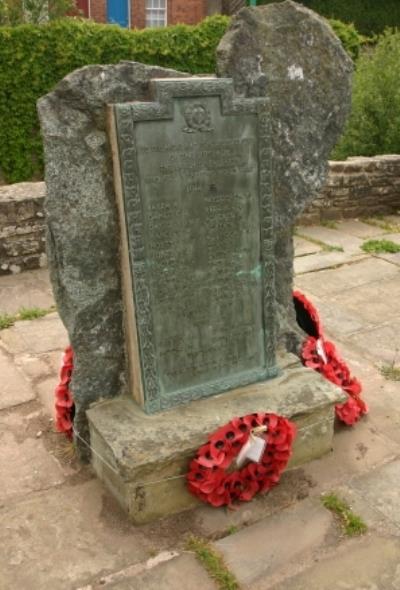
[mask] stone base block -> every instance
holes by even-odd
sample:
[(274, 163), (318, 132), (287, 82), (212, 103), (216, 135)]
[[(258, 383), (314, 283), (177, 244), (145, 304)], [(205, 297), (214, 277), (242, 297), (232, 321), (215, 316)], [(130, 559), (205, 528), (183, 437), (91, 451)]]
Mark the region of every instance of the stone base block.
[(296, 364), (285, 369), (278, 378), (218, 395), (153, 415), (146, 415), (132, 399), (120, 398), (95, 404), (88, 411), (92, 452), (92, 464), (96, 473), (127, 512), (130, 518), (137, 524), (148, 522), (195, 506), (200, 502), (187, 491), (185, 477), (189, 462), (197, 449), (206, 441), (207, 435), (235, 417), (261, 411), (278, 413), (295, 421), (298, 431), (293, 454), (289, 467), (297, 466), (319, 457), (331, 449), (334, 423), (334, 405), (343, 401), (344, 396), (340, 389), (332, 385), (317, 374)]

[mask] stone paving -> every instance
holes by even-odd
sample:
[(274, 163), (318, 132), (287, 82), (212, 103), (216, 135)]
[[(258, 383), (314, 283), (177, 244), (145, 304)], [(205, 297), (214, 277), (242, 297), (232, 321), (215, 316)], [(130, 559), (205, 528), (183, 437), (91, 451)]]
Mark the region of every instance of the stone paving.
[[(77, 464), (71, 445), (53, 431), (52, 398), (62, 351), (68, 338), (56, 312), (39, 319), (18, 322), (12, 327), (0, 331), (0, 439), (2, 447), (0, 463), (0, 590), (26, 589), (79, 590), (111, 589), (210, 590), (217, 587), (184, 544), (189, 534), (211, 538), (243, 589), (260, 590), (400, 590), (400, 381), (384, 379), (381, 367), (400, 366), (400, 254), (366, 254), (359, 248), (366, 239), (389, 239), (400, 244), (400, 216), (395, 216), (369, 224), (356, 219), (322, 226), (296, 228), (296, 286), (310, 297), (319, 310), (328, 336), (335, 342), (354, 373), (362, 380), (371, 414), (354, 428), (337, 427), (332, 454), (284, 475), (278, 488), (235, 511), (215, 510), (205, 506), (154, 524), (136, 527), (127, 522), (117, 505), (87, 467)], [(53, 303), (46, 269), (0, 278), (0, 313), (15, 313), (23, 307), (50, 308)], [(367, 534), (353, 540), (344, 537), (333, 515), (321, 506), (320, 493), (337, 491), (369, 525)]]

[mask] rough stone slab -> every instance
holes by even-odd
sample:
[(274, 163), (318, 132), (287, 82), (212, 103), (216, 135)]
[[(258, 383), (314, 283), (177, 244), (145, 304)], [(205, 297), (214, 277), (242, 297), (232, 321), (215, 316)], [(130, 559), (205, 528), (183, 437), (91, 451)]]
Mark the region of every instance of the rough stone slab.
[(147, 415), (131, 400), (123, 398), (96, 404), (88, 411), (92, 449), (92, 464), (98, 476), (102, 479), (135, 522), (146, 522), (173, 512), (177, 512), (198, 504), (198, 500), (188, 493), (184, 479), (188, 463), (198, 447), (204, 443), (206, 435), (229, 421), (234, 417), (260, 411), (273, 412), (293, 418), (297, 424), (299, 432), (295, 442), (290, 467), (302, 464), (329, 451), (332, 443), (333, 427), (333, 404), (344, 399), (342, 392), (320, 377), (317, 373), (302, 367), (285, 371), (282, 376), (274, 380), (216, 396), (211, 399), (193, 402), (158, 415)]
[(17, 416), (7, 416), (0, 414), (0, 443), (2, 451), (0, 455), (0, 479), (2, 483), (0, 487), (0, 506), (9, 500), (14, 501), (22, 496), (26, 496), (30, 493), (49, 488), (61, 484), (64, 480), (64, 475), (56, 459), (47, 452), (41, 438), (36, 438), (36, 434), (27, 434), (27, 421)]
[[(95, 590), (103, 588), (113, 590), (204, 590), (217, 590), (216, 584), (210, 579), (205, 570), (198, 562), (194, 556), (190, 554), (185, 554), (179, 556), (145, 572), (130, 576), (123, 580), (118, 581), (110, 585), (106, 584), (102, 584), (93, 588)], [(81, 590), (92, 590), (91, 587)]]
[(340, 268), (323, 270), (316, 275), (311, 274), (296, 277), (296, 285), (307, 294), (319, 296), (322, 300), (336, 293), (341, 293), (349, 289), (360, 287), (376, 281), (379, 282), (385, 279), (395, 278), (398, 274), (398, 269), (394, 266), (386, 262), (370, 257), (368, 257), (350, 265), (345, 265)]
[(38, 108), (44, 143), (47, 194), (46, 205), (48, 262), (56, 301), (62, 319), (67, 328), (75, 354), (76, 362), (72, 386), (76, 403), (75, 427), (83, 434), (87, 427), (85, 411), (89, 404), (103, 395), (116, 396), (124, 389), (125, 360), (122, 321), (122, 305), (117, 216), (112, 176), (112, 159), (106, 132), (106, 104), (149, 100), (149, 81), (154, 78), (185, 77), (183, 73), (168, 69), (131, 62), (123, 62), (115, 65), (97, 65), (84, 67), (68, 75), (47, 95), (39, 101)]
[(357, 219), (350, 219), (337, 222), (337, 226), (340, 231), (364, 240), (374, 238), (381, 235), (385, 233), (385, 230), (376, 226), (365, 223)]
[(367, 256), (365, 255), (357, 255), (345, 252), (331, 251), (323, 252), (325, 251), (310, 256), (294, 258), (294, 270), (296, 275), (306, 274), (305, 273), (318, 271), (337, 267), (345, 264), (349, 264), (361, 260)]
[(58, 313), (52, 313), (44, 317), (32, 320), (16, 322), (13, 326), (0, 332), (0, 340), (6, 348), (12, 354), (38, 354), (50, 352), (57, 350), (63, 351), (68, 344), (68, 337), (65, 329), (59, 318)]
[(3, 276), (0, 277), (0, 313), (5, 313), (12, 314), (18, 312), (22, 307), (29, 308), (35, 307), (47, 309), (54, 305), (54, 300), (51, 288), (47, 269), (39, 269), (41, 270), (28, 271), (20, 274)]
[(320, 241), (329, 246), (336, 247), (342, 247), (345, 252), (349, 253), (356, 254), (361, 252), (360, 247), (364, 241), (360, 239), (342, 231), (321, 226), (298, 226), (297, 230), (299, 234), (307, 238), (308, 237)]
[(124, 568), (128, 565), (146, 560), (149, 556), (150, 545), (140, 530), (134, 530), (114, 510), (98, 481), (94, 480), (77, 485), (67, 485), (47, 491), (38, 493), (25, 500), (0, 507), (0, 543), (2, 558), (2, 566), (0, 572), (0, 587), (6, 589), (16, 588), (36, 590), (47, 588), (54, 590), (70, 590), (88, 583), (94, 577)]
[[(350, 107), (352, 62), (325, 19), (291, 0), (254, 8), (243, 8), (232, 20), (217, 49), (217, 72), (219, 76), (233, 78), (236, 93), (240, 96), (267, 96), (271, 102), (271, 118), (273, 145), (272, 159), (274, 172), (273, 192), (276, 208), (274, 218), (277, 230), (275, 241), (276, 263), (276, 297), (280, 332), (282, 339), (291, 339), (297, 331), (292, 303), (293, 250), (292, 239), (292, 225), (325, 182), (328, 157), (341, 133)], [(297, 262), (310, 257), (297, 258)]]
[(293, 239), (294, 246), (295, 256), (302, 256), (316, 253), (321, 251), (321, 247), (307, 240), (295, 235)]
[(12, 407), (35, 399), (35, 394), (30, 384), (16, 367), (7, 354), (0, 348), (0, 374), (1, 378), (0, 397), (0, 410)]
[(400, 586), (400, 569), (399, 565), (400, 541), (383, 537), (374, 537), (345, 543), (331, 558), (322, 560), (312, 568), (281, 583), (271, 587), (267, 581), (254, 585), (251, 590), (313, 590), (397, 590)]
[(313, 501), (307, 500), (278, 514), (246, 528), (215, 543), (216, 547), (222, 554), (228, 567), (234, 574), (240, 583), (246, 587), (272, 575), (280, 568), (290, 565), (292, 561), (299, 560), (305, 554), (313, 550), (318, 553), (333, 524), (333, 517), (321, 504), (318, 499)]

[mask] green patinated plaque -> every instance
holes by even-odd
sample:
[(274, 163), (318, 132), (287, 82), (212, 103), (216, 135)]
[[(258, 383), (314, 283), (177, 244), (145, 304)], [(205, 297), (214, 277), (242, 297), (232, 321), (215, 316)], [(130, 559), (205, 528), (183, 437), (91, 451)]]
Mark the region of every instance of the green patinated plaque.
[(229, 79), (190, 78), (182, 80), (155, 80), (154, 85), (154, 102), (113, 105), (122, 191), (123, 222), (126, 228), (131, 294), (134, 299), (135, 325), (127, 328), (137, 330), (138, 351), (145, 411), (151, 412), (263, 380), (275, 375), (273, 240), (273, 208), (271, 190), (269, 110), (266, 99), (234, 99)]

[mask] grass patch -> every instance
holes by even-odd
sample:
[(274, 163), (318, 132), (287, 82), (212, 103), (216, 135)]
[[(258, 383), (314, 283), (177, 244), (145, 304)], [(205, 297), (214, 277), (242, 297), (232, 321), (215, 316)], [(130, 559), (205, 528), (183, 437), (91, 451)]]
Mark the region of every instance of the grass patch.
[(7, 314), (0, 314), (0, 330), (6, 329), (12, 326), (15, 322), (15, 316)]
[(21, 308), (18, 314), (18, 319), (21, 320), (30, 320), (37, 319), (43, 317), (49, 313), (49, 309), (43, 309), (35, 307), (31, 308)]
[(324, 221), (320, 221), (320, 225), (327, 228), (332, 229), (336, 229), (338, 228), (338, 224), (336, 221), (330, 220), (322, 220)]
[(361, 249), (365, 252), (370, 253), (395, 253), (400, 252), (400, 245), (388, 240), (383, 239), (379, 240), (372, 239), (365, 242), (361, 245)]
[(385, 379), (393, 381), (400, 381), (400, 366), (397, 366), (393, 363), (389, 365), (383, 365), (380, 370), (381, 374), (383, 375)]
[(235, 577), (228, 569), (219, 553), (205, 540), (198, 537), (193, 536), (188, 539), (186, 547), (188, 550), (194, 552), (199, 560), (212, 578), (215, 580), (218, 586), (219, 590), (239, 590), (239, 585)]
[(325, 243), (324, 242), (314, 238), (312, 238), (304, 234), (295, 231), (295, 235), (303, 239), (319, 246), (320, 246), (323, 251), (329, 251), (327, 252), (335, 251), (342, 252), (344, 251), (342, 247), (338, 246), (332, 246)]
[(324, 507), (333, 512), (338, 517), (344, 532), (348, 536), (358, 536), (364, 534), (367, 530), (367, 526), (360, 516), (353, 513), (350, 507), (346, 502), (342, 500), (334, 493), (332, 493), (322, 496), (322, 503)]
[(16, 321), (20, 321), (37, 319), (43, 317), (56, 310), (55, 306), (48, 308), (39, 308), (35, 307), (31, 308), (21, 308), (17, 313), (13, 314), (0, 314), (0, 330), (6, 329), (14, 325)]

